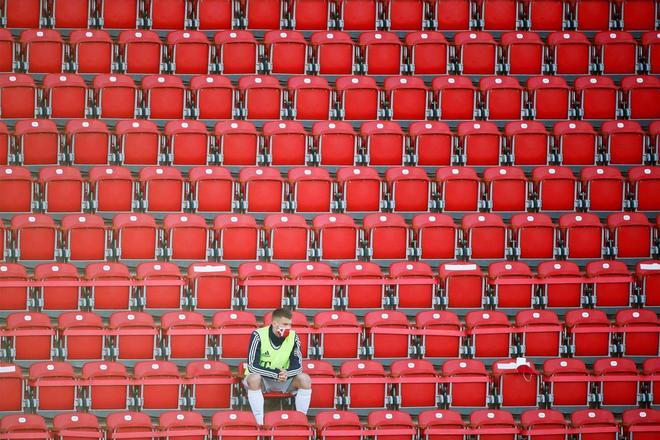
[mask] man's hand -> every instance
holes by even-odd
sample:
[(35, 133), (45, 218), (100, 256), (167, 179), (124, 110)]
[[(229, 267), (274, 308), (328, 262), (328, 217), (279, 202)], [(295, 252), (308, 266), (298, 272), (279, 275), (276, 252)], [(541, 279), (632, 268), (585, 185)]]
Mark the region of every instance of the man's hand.
[(278, 376), (278, 381), (281, 382), (285, 382), (287, 379), (287, 371), (283, 369), (280, 369)]

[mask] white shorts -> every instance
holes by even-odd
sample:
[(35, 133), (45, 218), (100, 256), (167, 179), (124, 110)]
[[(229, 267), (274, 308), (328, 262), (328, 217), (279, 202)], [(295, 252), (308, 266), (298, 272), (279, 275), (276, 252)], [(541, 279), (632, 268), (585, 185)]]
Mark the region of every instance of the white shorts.
[[(265, 393), (272, 392), (285, 393), (290, 392), (295, 393), (295, 390), (293, 388), (293, 377), (287, 379), (286, 381), (282, 382), (272, 378), (262, 376), (261, 378), (262, 388)], [(245, 388), (248, 389), (247, 378), (244, 378), (242, 382)]]

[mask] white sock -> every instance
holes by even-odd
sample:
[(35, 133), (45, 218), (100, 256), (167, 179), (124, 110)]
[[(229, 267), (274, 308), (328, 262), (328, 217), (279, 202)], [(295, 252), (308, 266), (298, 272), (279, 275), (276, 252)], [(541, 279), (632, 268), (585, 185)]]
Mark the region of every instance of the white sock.
[(310, 405), (312, 390), (310, 389), (298, 389), (295, 398), (295, 402), (296, 410), (302, 413), (306, 415)]
[(259, 425), (263, 425), (264, 421), (264, 399), (263, 394), (261, 390), (248, 390), (247, 393), (249, 403), (253, 414), (256, 420)]

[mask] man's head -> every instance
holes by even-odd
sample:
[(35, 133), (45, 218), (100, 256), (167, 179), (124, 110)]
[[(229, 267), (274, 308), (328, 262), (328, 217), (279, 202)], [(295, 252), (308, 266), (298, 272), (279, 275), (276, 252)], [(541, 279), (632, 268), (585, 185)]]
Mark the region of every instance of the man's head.
[(288, 336), (292, 326), (292, 315), (291, 311), (283, 308), (279, 308), (274, 310), (272, 314), (272, 324), (273, 331), (277, 336), (282, 337), (286, 337)]

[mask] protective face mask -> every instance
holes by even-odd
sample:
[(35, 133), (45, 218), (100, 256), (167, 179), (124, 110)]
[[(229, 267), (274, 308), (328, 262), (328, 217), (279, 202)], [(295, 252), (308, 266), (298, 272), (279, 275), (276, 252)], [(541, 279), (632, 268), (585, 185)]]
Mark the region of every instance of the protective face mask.
[(290, 329), (282, 327), (278, 327), (276, 330), (276, 334), (281, 337), (285, 338), (289, 336), (290, 332)]

